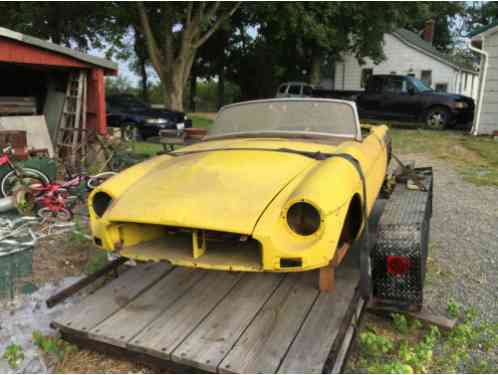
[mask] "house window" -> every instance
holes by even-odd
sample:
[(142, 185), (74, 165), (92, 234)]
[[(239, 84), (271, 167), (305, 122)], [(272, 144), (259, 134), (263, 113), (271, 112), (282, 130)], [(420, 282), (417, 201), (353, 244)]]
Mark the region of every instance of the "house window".
[(396, 71), (391, 71), (390, 74), (392, 75), (396, 75)]
[(409, 73), (408, 76), (415, 78), (415, 74), (413, 73)]
[(447, 92), (448, 90), (448, 84), (446, 83), (437, 83), (435, 87), (435, 91), (438, 92)]
[(427, 86), (431, 87), (432, 85), (432, 71), (430, 70), (422, 70), (421, 73), (421, 81), (423, 81)]
[(364, 68), (366, 69), (362, 69), (361, 80), (361, 88), (365, 88), (370, 78), (373, 74), (373, 69), (369, 68)]
[(468, 74), (465, 74), (465, 77), (464, 90), (467, 90), (468, 84)]

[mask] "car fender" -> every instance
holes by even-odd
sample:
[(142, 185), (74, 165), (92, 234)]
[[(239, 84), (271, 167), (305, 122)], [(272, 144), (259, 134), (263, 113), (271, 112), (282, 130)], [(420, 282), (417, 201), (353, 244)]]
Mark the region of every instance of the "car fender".
[[(339, 240), (352, 197), (356, 194), (362, 194), (361, 180), (352, 164), (345, 159), (333, 157), (303, 172), (280, 192), (278, 196), (268, 206), (258, 221), (253, 232), (253, 237), (260, 242), (265, 250), (263, 256), (263, 268), (273, 270), (280, 268), (280, 258), (294, 258), (298, 257), (302, 259), (302, 269), (310, 269), (320, 267), (329, 263), (333, 256)], [(290, 206), (299, 201), (304, 201), (313, 205), (320, 212), (321, 222), (319, 229), (310, 236), (302, 236), (292, 231), (287, 222), (287, 212)]]

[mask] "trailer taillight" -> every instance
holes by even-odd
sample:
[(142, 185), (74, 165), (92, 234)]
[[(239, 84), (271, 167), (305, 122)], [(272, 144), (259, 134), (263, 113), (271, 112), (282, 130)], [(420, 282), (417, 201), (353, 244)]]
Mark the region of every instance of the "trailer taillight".
[(405, 274), (409, 271), (410, 267), (410, 259), (409, 257), (401, 256), (388, 256), (386, 257), (387, 267), (387, 272), (392, 275), (397, 276), (399, 276)]

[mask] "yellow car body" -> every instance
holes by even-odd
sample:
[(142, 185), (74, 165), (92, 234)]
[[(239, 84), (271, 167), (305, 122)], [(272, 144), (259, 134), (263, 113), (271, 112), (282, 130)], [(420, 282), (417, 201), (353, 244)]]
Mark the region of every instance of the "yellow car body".
[[(308, 270), (326, 266), (333, 258), (341, 240), (351, 240), (360, 235), (364, 218), (369, 215), (385, 178), (388, 161), (388, 138), (386, 125), (368, 128), (368, 135), (354, 134), (350, 137), (337, 136), (323, 137), (310, 132), (311, 136), (299, 132), (287, 134), (267, 133), (248, 134), (243, 132), (214, 137), (171, 153), (154, 157), (122, 172), (94, 190), (89, 197), (90, 226), (96, 244), (108, 251), (140, 261), (168, 261), (175, 265), (218, 270), (291, 272)], [(284, 100), (266, 100), (263, 108), (277, 108), (286, 111), (300, 103), (304, 99)], [(321, 100), (319, 106), (332, 102)], [(339, 155), (349, 155), (353, 161)], [(307, 229), (314, 232), (302, 234)], [(301, 201), (306, 204), (293, 206)]]

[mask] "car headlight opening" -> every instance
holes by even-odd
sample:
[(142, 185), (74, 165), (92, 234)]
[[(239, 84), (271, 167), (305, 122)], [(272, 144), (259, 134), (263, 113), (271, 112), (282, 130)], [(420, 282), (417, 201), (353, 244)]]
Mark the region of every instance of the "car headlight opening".
[(321, 220), (320, 214), (314, 206), (308, 203), (304, 202), (297, 202), (290, 207), (287, 212), (287, 221), (290, 228), (296, 233), (303, 236), (307, 236), (312, 234), (319, 230)]
[(463, 102), (456, 102), (455, 107), (458, 109), (464, 109), (468, 107), (467, 103)]
[(95, 213), (98, 217), (102, 217), (105, 212), (108, 208), (112, 202), (112, 197), (108, 194), (104, 192), (97, 192), (94, 196), (92, 202), (92, 207)]

